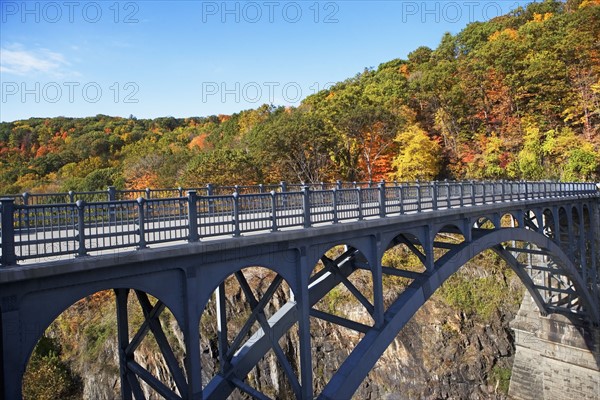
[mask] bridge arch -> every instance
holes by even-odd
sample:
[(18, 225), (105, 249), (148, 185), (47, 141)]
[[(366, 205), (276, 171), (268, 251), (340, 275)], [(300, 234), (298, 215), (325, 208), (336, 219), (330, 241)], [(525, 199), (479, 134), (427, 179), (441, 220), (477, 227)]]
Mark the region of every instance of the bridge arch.
[[(444, 281), (475, 255), (489, 249), (499, 251), (501, 244), (505, 242), (516, 241), (531, 243), (548, 252), (548, 255), (556, 261), (561, 271), (572, 280), (579, 297), (584, 304), (592, 319), (596, 322), (600, 322), (600, 315), (598, 307), (580, 276), (578, 269), (564, 251), (548, 237), (538, 232), (526, 229), (516, 229), (495, 230), (486, 234), (454, 251), (450, 252), (436, 263), (436, 270), (440, 275), (440, 282)], [(524, 274), (517, 270), (515, 261), (508, 263), (522, 279)], [(537, 297), (529, 282), (525, 280), (524, 283), (532, 296)], [(498, 253), (506, 260), (505, 254)]]
[[(69, 291), (69, 296), (55, 296), (56, 302), (48, 301), (37, 296), (25, 295), (21, 304), (20, 313), (24, 315), (30, 313), (31, 306), (37, 306), (40, 323), (35, 332), (26, 332), (22, 337), (21, 364), (12, 366), (18, 369), (18, 374), (24, 386), (24, 376), (31, 363), (34, 351), (50, 327), (58, 318), (80, 302), (89, 299), (93, 301), (96, 295), (100, 295), (94, 308), (102, 306), (111, 308), (111, 316), (119, 306), (119, 297), (121, 297), (121, 311), (129, 314), (134, 309), (128, 310), (133, 304), (128, 304), (127, 297), (133, 297), (133, 293), (137, 294), (139, 300), (138, 307), (139, 316), (132, 319), (145, 319), (144, 324), (153, 319), (158, 322), (158, 317), (165, 311), (169, 313), (180, 329), (184, 326), (181, 317), (181, 307), (182, 301), (177, 295), (171, 296), (154, 287), (144, 284), (143, 279), (139, 284), (123, 283), (116, 282), (112, 283), (103, 282), (97, 285), (79, 286), (77, 290)], [(115, 337), (108, 340), (116, 340), (121, 334), (122, 329), (127, 331), (131, 328), (142, 330), (140, 326), (130, 325), (131, 321), (130, 317), (125, 317), (126, 327), (121, 324), (118, 315), (114, 320), (114, 325), (111, 329)], [(157, 332), (151, 329), (159, 346), (168, 342), (163, 332), (162, 338), (156, 337)], [(91, 326), (87, 324), (82, 327), (78, 324), (81, 335)], [(143, 341), (148, 332), (140, 334), (139, 343)], [(115, 356), (119, 357), (119, 347), (115, 346)], [(119, 363), (115, 362), (114, 368), (119, 368)], [(137, 346), (131, 350), (132, 354), (136, 351)], [(185, 377), (178, 383), (183, 385)], [(183, 378), (183, 373), (180, 368), (179, 374)], [(148, 315), (152, 313), (156, 313), (152, 318)], [(156, 300), (150, 301), (149, 295)], [(168, 345), (172, 351), (172, 342)], [(120, 296), (117, 291), (126, 296)], [(108, 296), (101, 295), (106, 292)], [(102, 339), (98, 337), (101, 345)]]
[(374, 237), (370, 235), (364, 235), (364, 236), (352, 238), (346, 238), (342, 240), (331, 241), (315, 244), (309, 247), (307, 257), (307, 261), (306, 270), (302, 271), (309, 277), (313, 275), (316, 266), (321, 263), (324, 256), (334, 248), (344, 247), (347, 249), (355, 249), (362, 255), (371, 267), (374, 261), (369, 258), (369, 256), (372, 246), (372, 241)]
[[(386, 324), (381, 329), (368, 331), (363, 339), (340, 367), (337, 373), (325, 388), (319, 398), (328, 399), (350, 397), (356, 390), (370, 369), (408, 321), (446, 280), (471, 259), (483, 251), (490, 249), (497, 251), (506, 260), (506, 253), (502, 253), (502, 243), (516, 241), (530, 243), (546, 251), (558, 264), (562, 272), (571, 279), (576, 289), (577, 294), (593, 321), (600, 322), (600, 314), (597, 305), (577, 272), (576, 267), (561, 248), (550, 239), (539, 232), (523, 228), (513, 228), (509, 229), (494, 229), (482, 234), (470, 242), (466, 242), (447, 253), (435, 262), (435, 271), (425, 279), (413, 282), (410, 286), (386, 311)], [(549, 312), (532, 282), (522, 270), (516, 260), (509, 263), (538, 303), (542, 312)]]
[[(290, 356), (289, 346), (293, 338), (297, 338), (298, 325), (295, 320), (288, 324), (277, 316), (294, 305), (290, 300), (295, 296), (294, 281), (289, 282), (282, 273), (286, 270), (285, 265), (276, 266), (267, 262), (259, 263), (243, 263), (230, 263), (218, 283), (210, 288), (210, 296), (204, 304), (199, 323), (200, 338), (203, 348), (201, 360), (204, 372), (204, 396), (228, 397), (235, 389), (252, 396), (258, 393), (288, 391), (295, 393), (299, 390), (298, 367)], [(259, 378), (264, 372), (265, 378)]]

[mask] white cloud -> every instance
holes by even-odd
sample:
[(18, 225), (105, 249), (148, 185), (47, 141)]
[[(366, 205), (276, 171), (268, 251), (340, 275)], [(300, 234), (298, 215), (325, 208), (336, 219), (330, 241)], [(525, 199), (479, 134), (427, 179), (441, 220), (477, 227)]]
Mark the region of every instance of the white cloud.
[(0, 48), (0, 72), (3, 73), (23, 76), (27, 75), (42, 74), (50, 75), (54, 77), (61, 77), (70, 72), (65, 70), (70, 64), (62, 54), (41, 48), (33, 50), (27, 50), (18, 45), (14, 46)]

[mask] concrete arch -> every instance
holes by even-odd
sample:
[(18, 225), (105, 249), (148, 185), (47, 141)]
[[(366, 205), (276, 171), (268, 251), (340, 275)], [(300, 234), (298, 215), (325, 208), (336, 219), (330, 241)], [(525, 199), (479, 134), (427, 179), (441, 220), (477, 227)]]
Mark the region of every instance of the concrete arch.
[[(389, 308), (394, 313), (387, 312), (385, 325), (379, 330), (370, 330), (338, 370), (336, 374), (322, 392), (320, 399), (350, 398), (366, 375), (399, 332), (412, 317), (444, 282), (468, 261), (480, 253), (506, 242), (513, 241), (529, 242), (548, 251), (558, 262), (567, 276), (573, 281), (579, 296), (596, 323), (600, 322), (600, 315), (598, 307), (582, 280), (578, 275), (576, 268), (565, 253), (549, 238), (537, 232), (523, 228), (491, 230), (471, 242), (466, 242), (446, 254), (435, 263), (435, 271), (424, 280), (413, 282), (410, 286)], [(526, 282), (526, 286), (532, 287)]]

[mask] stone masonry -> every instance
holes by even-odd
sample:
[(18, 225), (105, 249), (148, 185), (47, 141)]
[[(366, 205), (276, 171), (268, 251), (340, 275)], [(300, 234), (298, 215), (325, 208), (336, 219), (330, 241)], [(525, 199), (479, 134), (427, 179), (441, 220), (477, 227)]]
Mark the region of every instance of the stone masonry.
[(526, 294), (520, 309), (510, 328), (514, 329), (516, 350), (510, 385), (509, 394), (513, 399), (526, 400), (600, 400), (600, 328), (587, 326), (576, 320), (571, 321), (565, 316), (554, 314), (545, 317), (541, 315), (531, 297)]

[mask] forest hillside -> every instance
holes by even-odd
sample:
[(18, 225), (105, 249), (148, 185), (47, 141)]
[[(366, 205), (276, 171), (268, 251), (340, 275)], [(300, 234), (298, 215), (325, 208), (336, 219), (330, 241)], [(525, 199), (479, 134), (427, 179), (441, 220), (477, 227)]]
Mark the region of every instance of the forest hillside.
[(304, 99), (298, 107), (287, 108), (267, 105), (233, 114), (203, 117), (142, 119), (99, 115), (87, 118), (38, 118), (0, 123), (0, 193), (38, 192), (105, 189), (109, 184), (119, 188), (190, 187), (207, 184), (265, 183), (283, 180), (312, 182), (337, 180), (520, 179), (600, 180), (600, 0), (572, 0), (534, 3), (487, 22), (473, 22), (456, 35), (445, 34), (436, 48), (418, 47), (405, 58), (388, 61)]

